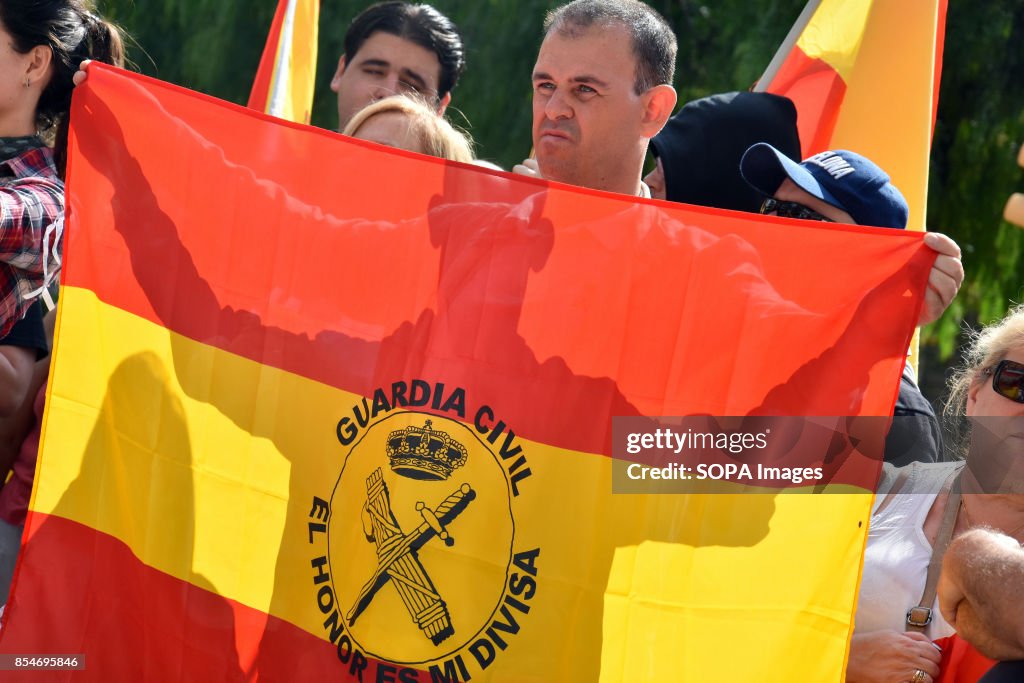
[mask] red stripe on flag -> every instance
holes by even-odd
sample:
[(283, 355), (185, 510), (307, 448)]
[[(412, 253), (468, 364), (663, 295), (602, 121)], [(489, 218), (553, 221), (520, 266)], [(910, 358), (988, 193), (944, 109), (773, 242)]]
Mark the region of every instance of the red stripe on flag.
[[(144, 565), (124, 543), (102, 532), (58, 516), (31, 512), (24, 545), (0, 637), (0, 654), (85, 654), (86, 670), (73, 672), (74, 681), (264, 681), (360, 680), (351, 674), (356, 658), (349, 652), (344, 664), (334, 645), (289, 623), (213, 593), (214, 586), (199, 587)], [(39, 681), (40, 672), (4, 672), (3, 681)], [(367, 660), (361, 679), (372, 682), (378, 663)]]
[(934, 134), (934, 130), (937, 118), (941, 80), (944, 49), (944, 38), (948, 4), (947, 0), (941, 0), (938, 5), (938, 11), (936, 25), (935, 54), (934, 58), (933, 85), (933, 93), (931, 131), (932, 137)]
[(770, 93), (787, 97), (793, 101), (799, 114), (797, 122), (804, 158), (827, 149), (838, 118), (841, 104), (846, 91), (846, 85), (841, 76), (825, 61), (808, 57), (798, 46), (794, 46), (768, 89)]
[[(677, 206), (637, 203), (628, 197), (539, 185), (402, 153), (387, 153), (331, 134), (274, 124), (180, 89), (97, 67), (86, 88), (77, 90), (65, 284), (94, 290), (101, 300), (203, 343), (364, 396), (414, 378), (467, 390), (467, 421), (481, 404), (525, 438), (586, 452), (609, 452), (611, 415), (741, 414), (769, 408), (774, 414), (890, 415), (896, 384), (865, 393), (869, 375), (883, 357), (896, 382), (933, 253), (920, 245), (920, 236), (848, 226), (806, 227), (785, 220)], [(290, 150), (269, 163), (259, 151), (264, 147)], [(770, 392), (796, 376), (799, 381), (785, 391)], [(854, 306), (862, 318), (850, 325)]]

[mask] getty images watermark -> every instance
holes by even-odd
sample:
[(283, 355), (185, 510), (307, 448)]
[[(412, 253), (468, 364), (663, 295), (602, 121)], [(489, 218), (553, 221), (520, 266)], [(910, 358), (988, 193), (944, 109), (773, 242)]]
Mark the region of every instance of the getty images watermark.
[(811, 493), (873, 491), (879, 481), (886, 434), (891, 417), (722, 417), (701, 416), (697, 417), (613, 417), (613, 493), (758, 493), (791, 492)]

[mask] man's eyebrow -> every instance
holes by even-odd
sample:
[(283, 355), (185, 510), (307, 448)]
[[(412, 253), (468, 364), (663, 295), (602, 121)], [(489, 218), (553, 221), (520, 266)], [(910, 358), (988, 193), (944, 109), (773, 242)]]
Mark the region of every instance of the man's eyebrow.
[(378, 58), (372, 58), (367, 58), (358, 62), (358, 66), (372, 66), (386, 68), (390, 68), (390, 64), (388, 61)]
[(589, 75), (582, 75), (571, 78), (570, 82), (597, 86), (601, 88), (609, 88), (608, 84), (595, 76)]
[[(587, 85), (594, 85), (600, 88), (609, 88), (608, 84), (595, 76), (589, 75), (580, 75), (569, 79), (571, 83), (579, 83)], [(554, 80), (547, 72), (533, 72), (532, 81)]]

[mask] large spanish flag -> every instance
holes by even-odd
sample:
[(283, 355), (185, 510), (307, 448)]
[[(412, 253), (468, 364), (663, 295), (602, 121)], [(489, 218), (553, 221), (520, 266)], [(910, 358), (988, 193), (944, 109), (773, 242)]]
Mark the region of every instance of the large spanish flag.
[(67, 256), (38, 476), (0, 652), (85, 653), (83, 680), (606, 681), (690, 680), (839, 681), (843, 671), (871, 499), (868, 495), (769, 493), (613, 495), (612, 417), (647, 415), (889, 415), (932, 255), (918, 234), (741, 215), (560, 186), (429, 158), (291, 124), (153, 80), (95, 64), (73, 103)]
[(885, 169), (910, 205), (909, 228), (924, 230), (931, 138), (938, 98), (947, 0), (810, 0), (803, 14), (756, 89), (789, 97), (796, 105), (804, 158), (827, 149), (849, 149), (865, 155)]
[(248, 107), (285, 119), (301, 123), (309, 123), (314, 92), (316, 71), (319, 12), (319, 0), (279, 0), (248, 102)]

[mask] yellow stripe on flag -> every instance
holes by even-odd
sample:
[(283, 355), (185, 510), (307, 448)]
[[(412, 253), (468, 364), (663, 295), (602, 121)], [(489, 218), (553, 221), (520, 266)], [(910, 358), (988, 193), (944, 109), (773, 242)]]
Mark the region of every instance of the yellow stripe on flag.
[(870, 38), (862, 42), (855, 67), (845, 76), (847, 90), (832, 139), (832, 147), (855, 150), (873, 160), (889, 174), (906, 199), (910, 208), (908, 229), (925, 230), (936, 62), (936, 29), (939, 11), (939, 0), (923, 2), (873, 2), (867, 31)]
[(823, 0), (795, 44), (804, 52), (807, 57), (821, 59), (830, 65), (846, 81), (855, 67), (873, 2), (862, 0)]

